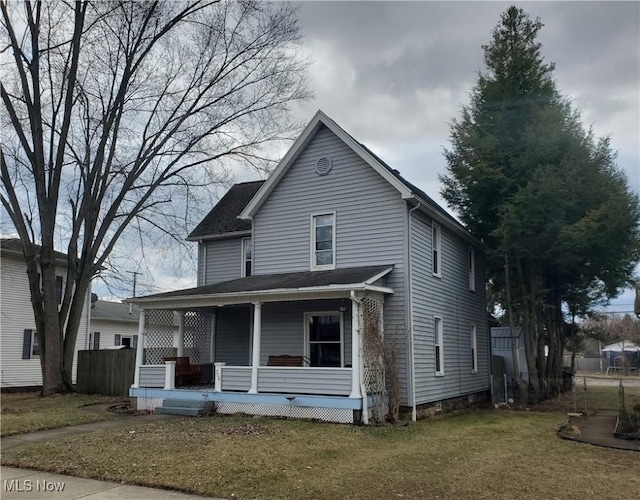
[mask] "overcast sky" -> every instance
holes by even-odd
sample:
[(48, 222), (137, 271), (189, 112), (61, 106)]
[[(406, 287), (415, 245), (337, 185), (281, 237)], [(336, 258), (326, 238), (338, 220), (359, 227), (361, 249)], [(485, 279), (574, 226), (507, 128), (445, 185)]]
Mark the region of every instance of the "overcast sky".
[[(309, 77), (316, 99), (297, 108), (295, 112), (300, 121), (307, 123), (318, 109), (322, 109), (350, 134), (364, 143), (404, 176), (446, 207), (439, 194), (438, 174), (445, 173), (444, 148), (448, 147), (449, 123), (459, 112), (483, 67), (482, 45), (488, 42), (501, 14), (512, 2), (393, 2), (302, 2), (299, 17), (304, 37), (304, 50), (313, 61)], [(640, 193), (640, 4), (635, 2), (516, 2), (533, 17), (540, 17), (545, 26), (538, 35), (546, 61), (556, 63), (555, 78), (561, 93), (569, 97), (581, 112), (585, 126), (592, 126), (597, 135), (611, 135), (613, 148), (618, 151), (619, 166), (625, 170), (632, 188)], [(153, 292), (195, 285), (195, 273), (175, 278), (170, 270), (157, 269)], [(616, 301), (618, 310), (632, 310), (633, 294), (629, 291)], [(235, 173), (237, 181), (254, 180), (256, 175), (246, 170)], [(153, 277), (144, 275), (141, 280), (148, 283)]]

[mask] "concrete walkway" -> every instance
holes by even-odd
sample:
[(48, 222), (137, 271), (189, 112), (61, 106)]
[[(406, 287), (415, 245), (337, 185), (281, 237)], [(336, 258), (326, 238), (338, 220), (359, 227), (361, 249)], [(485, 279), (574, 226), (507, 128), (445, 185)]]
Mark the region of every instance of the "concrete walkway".
[(572, 439), (577, 441), (605, 447), (635, 451), (640, 451), (640, 440), (627, 440), (614, 437), (614, 433), (617, 420), (617, 412), (613, 411), (601, 411), (594, 415), (590, 416), (575, 417), (571, 418), (571, 422), (580, 428), (581, 437), (573, 437), (561, 436), (568, 439)]
[[(213, 498), (186, 494), (162, 489), (133, 486), (114, 482), (85, 479), (77, 477), (3, 466), (0, 470), (0, 499), (5, 500), (59, 499), (69, 500), (78, 499), (100, 500), (113, 499), (121, 500), (126, 499), (136, 500), (141, 499), (194, 499)], [(6, 450), (39, 442), (47, 442), (54, 439), (107, 429), (126, 427), (128, 425), (137, 425), (176, 417), (168, 415), (155, 415), (123, 416), (108, 420), (57, 429), (47, 430), (13, 436), (2, 437), (0, 441), (1, 450)]]

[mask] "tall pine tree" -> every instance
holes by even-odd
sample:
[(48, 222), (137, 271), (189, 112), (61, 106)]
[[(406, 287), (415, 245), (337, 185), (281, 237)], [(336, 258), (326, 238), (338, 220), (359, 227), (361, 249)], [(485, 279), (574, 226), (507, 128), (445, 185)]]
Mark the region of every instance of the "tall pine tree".
[(489, 246), (487, 269), (491, 284), (498, 289), (502, 307), (513, 312), (514, 322), (525, 329), (527, 339), (526, 350), (529, 380), (524, 381), (535, 399), (558, 391), (562, 374), (562, 351), (564, 346), (565, 314), (576, 316), (587, 314), (593, 304), (609, 299), (632, 280), (633, 270), (640, 258), (640, 200), (629, 188), (625, 176), (617, 167), (609, 140), (596, 138), (591, 130), (585, 131), (579, 114), (559, 92), (553, 79), (554, 65), (545, 63), (537, 37), (543, 25), (539, 19), (532, 20), (522, 9), (511, 7), (502, 15), (490, 44), (483, 46), (486, 70), (480, 74), (469, 105), (463, 107), (461, 118), (453, 121), (451, 128), (451, 149), (446, 151), (447, 175), (441, 178), (443, 184), (442, 195), (471, 231)]

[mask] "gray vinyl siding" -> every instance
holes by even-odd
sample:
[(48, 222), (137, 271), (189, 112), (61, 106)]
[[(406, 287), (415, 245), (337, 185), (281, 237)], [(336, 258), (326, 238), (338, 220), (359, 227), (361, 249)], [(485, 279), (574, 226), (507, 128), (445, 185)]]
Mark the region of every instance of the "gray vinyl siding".
[[(416, 397), (417, 404), (441, 400), (489, 389), (489, 340), (486, 313), (486, 300), (483, 253), (475, 249), (476, 292), (469, 291), (468, 260), (468, 243), (441, 225), (441, 279), (432, 275), (431, 219), (413, 213), (411, 224), (411, 265)], [(435, 376), (435, 345), (434, 316), (441, 316), (443, 323), (444, 376)], [(471, 374), (471, 349), (470, 324), (475, 324), (477, 333), (477, 373)]]
[(139, 381), (140, 387), (156, 388), (160, 388), (164, 387), (165, 383), (165, 372), (166, 370), (164, 366), (140, 366), (140, 379)]
[(236, 279), (241, 277), (241, 253), (242, 237), (207, 241), (202, 246), (206, 245), (206, 255), (201, 256), (205, 260), (204, 267), (201, 271), (205, 285)]
[(232, 366), (250, 366), (251, 354), (250, 349), (251, 313), (250, 306), (240, 306), (238, 307), (230, 307), (218, 308), (216, 316), (215, 349), (215, 362), (224, 362)]
[(259, 369), (258, 378), (258, 392), (284, 392), (296, 394), (334, 395), (347, 396), (351, 393), (352, 374), (350, 369), (321, 368), (304, 368), (306, 369), (268, 367)]
[[(398, 192), (327, 128), (322, 127), (280, 181), (254, 217), (254, 240), (255, 274), (281, 273), (310, 270), (310, 223), (312, 214), (336, 212), (336, 268), (390, 264), (394, 265), (394, 271), (386, 278), (386, 285), (394, 290), (395, 294), (385, 298), (385, 336), (396, 348), (401, 386), (401, 397), (403, 404), (407, 404), (406, 378), (406, 316), (405, 303), (406, 205)], [(315, 174), (315, 162), (325, 155), (333, 160), (333, 170), (326, 177)]]
[(251, 383), (251, 368), (229, 367), (224, 367), (222, 373), (222, 391), (240, 391), (245, 392), (249, 390)]
[(346, 307), (344, 314), (344, 366), (351, 365), (351, 307), (350, 300), (346, 299), (344, 301), (336, 300), (325, 300), (278, 303), (267, 303), (262, 306), (261, 364), (267, 366), (269, 355), (305, 355), (305, 336), (304, 313), (308, 312), (329, 311), (339, 312), (341, 306)]
[[(339, 307), (345, 307), (344, 318), (344, 365), (351, 366), (351, 305), (349, 299), (342, 300), (326, 300), (276, 303), (266, 303), (262, 304), (261, 325), (261, 366), (267, 366), (269, 355), (305, 355), (305, 335), (304, 314), (308, 312), (329, 311), (339, 312)], [(251, 362), (251, 325), (252, 321), (251, 306), (245, 307), (227, 307), (218, 309), (216, 324), (215, 358), (217, 362), (224, 362), (232, 366), (249, 366)]]

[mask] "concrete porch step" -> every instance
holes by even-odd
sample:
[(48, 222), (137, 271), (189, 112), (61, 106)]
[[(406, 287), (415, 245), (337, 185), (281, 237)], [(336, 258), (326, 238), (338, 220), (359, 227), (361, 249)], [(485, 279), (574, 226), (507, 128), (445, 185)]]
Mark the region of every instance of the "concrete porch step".
[(177, 407), (157, 407), (155, 410), (155, 414), (179, 415), (180, 416), (191, 416), (195, 417), (197, 416), (201, 416), (207, 413), (207, 410), (203, 408)]
[(163, 402), (163, 407), (166, 408), (170, 407), (175, 408), (175, 407), (184, 408), (195, 408), (204, 409), (212, 407), (212, 402), (208, 401), (200, 400), (191, 400), (169, 399), (165, 399)]

